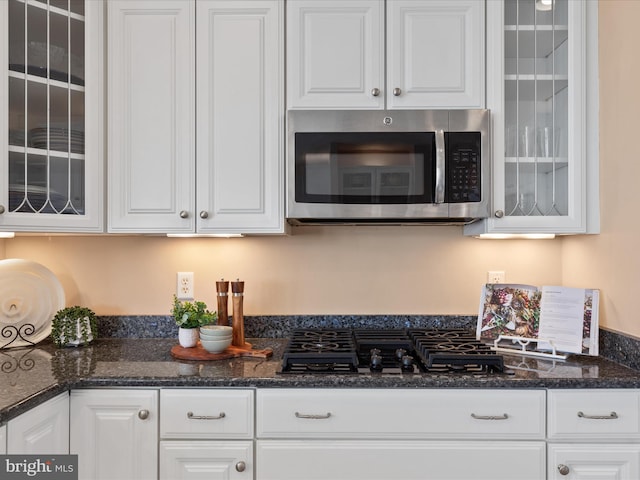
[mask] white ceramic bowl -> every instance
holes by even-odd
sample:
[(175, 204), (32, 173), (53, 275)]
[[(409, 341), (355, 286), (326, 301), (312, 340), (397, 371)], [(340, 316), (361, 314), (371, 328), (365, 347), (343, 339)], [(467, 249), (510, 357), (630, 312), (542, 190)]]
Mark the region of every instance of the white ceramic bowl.
[(216, 335), (218, 334), (211, 335), (210, 333), (204, 332), (200, 332), (200, 338), (205, 338), (208, 340), (221, 340), (224, 338), (231, 338), (233, 335), (229, 333), (228, 335)]
[(214, 325), (208, 325), (200, 327), (200, 332), (202, 336), (213, 337), (226, 337), (232, 335), (232, 326)]
[(233, 338), (230, 337), (222, 339), (211, 340), (201, 337), (200, 340), (202, 347), (206, 350), (211, 353), (221, 353), (225, 351), (231, 344)]
[(233, 338), (232, 335), (224, 336), (208, 336), (204, 334), (200, 334), (200, 338), (201, 340), (214, 341), (218, 341), (228, 340)]

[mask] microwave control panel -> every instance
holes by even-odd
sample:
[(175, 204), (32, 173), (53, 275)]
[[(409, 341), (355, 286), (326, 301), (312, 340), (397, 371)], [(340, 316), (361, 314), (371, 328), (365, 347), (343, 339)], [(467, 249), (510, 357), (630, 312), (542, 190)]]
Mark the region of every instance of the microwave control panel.
[(452, 203), (481, 202), (481, 197), (481, 132), (449, 132), (445, 133), (446, 149), (446, 182), (445, 186), (446, 196), (445, 202)]

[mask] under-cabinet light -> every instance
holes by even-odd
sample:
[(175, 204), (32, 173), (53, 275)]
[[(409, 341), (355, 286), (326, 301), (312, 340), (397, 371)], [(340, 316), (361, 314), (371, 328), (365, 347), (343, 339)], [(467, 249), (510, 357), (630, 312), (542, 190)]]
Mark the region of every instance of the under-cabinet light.
[(553, 7), (553, 0), (536, 0), (535, 8), (540, 11), (550, 11)]
[(497, 234), (480, 234), (475, 238), (486, 239), (555, 239), (555, 234), (538, 233), (526, 234)]
[(244, 237), (244, 234), (236, 233), (220, 233), (218, 234), (167, 234), (167, 237), (178, 238), (208, 238), (206, 237), (215, 238), (237, 238)]
[(13, 232), (0, 232), (0, 238), (13, 238), (15, 237), (15, 233)]

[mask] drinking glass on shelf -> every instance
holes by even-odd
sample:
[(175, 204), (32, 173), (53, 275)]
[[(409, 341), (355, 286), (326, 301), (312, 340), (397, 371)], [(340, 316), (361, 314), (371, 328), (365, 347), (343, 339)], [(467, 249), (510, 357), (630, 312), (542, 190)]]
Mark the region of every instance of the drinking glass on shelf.
[(520, 146), (519, 150), (520, 157), (526, 157), (526, 158), (535, 156), (535, 131), (532, 126), (527, 125), (520, 128)]
[(538, 155), (545, 158), (558, 157), (560, 156), (560, 148), (561, 132), (560, 128), (544, 127), (538, 129), (537, 141), (538, 145)]

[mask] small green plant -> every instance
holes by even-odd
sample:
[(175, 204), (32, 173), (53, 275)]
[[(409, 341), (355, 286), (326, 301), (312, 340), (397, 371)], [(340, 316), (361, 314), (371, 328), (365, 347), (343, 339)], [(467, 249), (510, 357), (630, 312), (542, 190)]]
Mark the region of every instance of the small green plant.
[(89, 343), (93, 339), (97, 338), (97, 321), (96, 314), (89, 308), (77, 306), (73, 306), (59, 310), (55, 315), (52, 322), (51, 336), (56, 346), (62, 347), (68, 344), (72, 344), (76, 345)]
[(204, 302), (198, 301), (193, 302), (185, 301), (181, 301), (174, 295), (173, 307), (171, 312), (178, 326), (182, 328), (197, 328), (204, 325), (212, 324), (217, 322), (217, 312), (212, 312), (207, 310), (207, 306)]

